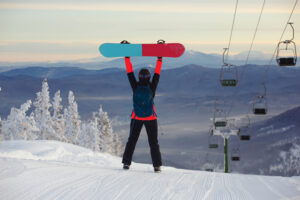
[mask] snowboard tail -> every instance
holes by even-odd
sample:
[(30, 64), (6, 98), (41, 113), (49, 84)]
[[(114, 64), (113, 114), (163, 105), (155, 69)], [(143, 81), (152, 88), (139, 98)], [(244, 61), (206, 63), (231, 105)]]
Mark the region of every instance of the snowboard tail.
[(152, 44), (129, 44), (109, 43), (103, 43), (99, 48), (99, 50), (102, 55), (106, 57), (119, 57), (134, 56), (167, 57), (179, 57), (184, 53), (185, 49), (183, 45), (179, 43), (174, 43)]

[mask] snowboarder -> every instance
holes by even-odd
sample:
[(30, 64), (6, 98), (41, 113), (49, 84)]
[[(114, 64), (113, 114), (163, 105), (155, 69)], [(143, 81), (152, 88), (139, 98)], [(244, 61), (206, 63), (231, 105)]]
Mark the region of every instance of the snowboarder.
[(145, 125), (151, 152), (151, 156), (154, 169), (155, 172), (161, 172), (161, 168), (162, 163), (161, 159), (161, 155), (158, 142), (158, 133), (157, 118), (154, 104), (153, 100), (155, 96), (155, 92), (159, 81), (161, 68), (162, 64), (162, 57), (158, 57), (156, 64), (155, 72), (152, 79), (152, 82), (150, 82), (151, 75), (148, 69), (144, 68), (139, 71), (139, 82), (137, 82), (133, 72), (132, 63), (131, 65), (130, 57), (125, 57), (125, 62), (128, 78), (133, 91), (133, 109), (131, 117), (130, 133), (125, 149), (122, 162), (123, 164), (123, 169), (129, 169), (131, 163), (134, 150), (143, 125)]

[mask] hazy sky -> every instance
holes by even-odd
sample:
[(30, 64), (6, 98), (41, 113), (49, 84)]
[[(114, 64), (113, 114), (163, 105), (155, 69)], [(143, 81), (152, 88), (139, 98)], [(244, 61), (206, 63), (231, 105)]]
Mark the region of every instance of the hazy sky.
[[(125, 0), (71, 0), (0, 0), (0, 61), (18, 62), (27, 61), (44, 61), (75, 60), (85, 58), (91, 58), (99, 56), (98, 47), (103, 42), (119, 42), (125, 39), (133, 43), (152, 43), (162, 38), (168, 42), (181, 42), (190, 50), (195, 50), (207, 53), (222, 53), (222, 49), (227, 46), (236, 0)], [(266, 0), (265, 8), (254, 45), (253, 50), (272, 54), (279, 39), (292, 8), (295, 0)], [(253, 33), (256, 25), (263, 0), (239, 0), (238, 8), (230, 53), (233, 54), (248, 50)], [(298, 3), (291, 21), (295, 22), (295, 42), (300, 45), (300, 7)], [(288, 28), (284, 38), (289, 39), (291, 33)]]

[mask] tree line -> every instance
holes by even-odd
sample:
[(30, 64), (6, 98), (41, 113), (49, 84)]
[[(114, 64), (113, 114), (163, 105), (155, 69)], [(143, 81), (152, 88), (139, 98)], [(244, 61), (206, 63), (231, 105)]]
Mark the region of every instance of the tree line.
[(98, 112), (93, 112), (91, 120), (85, 121), (81, 121), (78, 111), (78, 106), (73, 92), (69, 90), (68, 99), (68, 105), (65, 109), (61, 104), (62, 100), (59, 89), (55, 94), (51, 102), (47, 79), (44, 79), (42, 83), (42, 89), (38, 92), (34, 101), (28, 100), (18, 108), (13, 107), (6, 119), (0, 120), (0, 140), (55, 140), (70, 143), (92, 149), (93, 151), (109, 153), (113, 155), (120, 155), (123, 150), (123, 146), (121, 138), (113, 132), (110, 120), (106, 111), (104, 112), (101, 104)]

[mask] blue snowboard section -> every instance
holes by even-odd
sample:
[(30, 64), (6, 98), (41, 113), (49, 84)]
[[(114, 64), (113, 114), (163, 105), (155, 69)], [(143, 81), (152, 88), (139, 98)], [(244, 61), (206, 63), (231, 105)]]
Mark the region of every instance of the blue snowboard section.
[(117, 57), (134, 56), (142, 56), (142, 44), (125, 44), (107, 43), (103, 43), (99, 48), (99, 50), (103, 56), (108, 57)]

